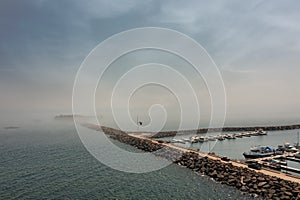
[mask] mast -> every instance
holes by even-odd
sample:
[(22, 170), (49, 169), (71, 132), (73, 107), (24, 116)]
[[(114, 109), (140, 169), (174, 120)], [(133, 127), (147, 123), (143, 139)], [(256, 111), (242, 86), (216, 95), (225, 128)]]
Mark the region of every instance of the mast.
[(137, 131), (139, 131), (139, 123), (138, 114), (137, 116), (137, 122), (136, 120), (137, 127)]
[(299, 147), (299, 131), (298, 129), (297, 138), (297, 150)]

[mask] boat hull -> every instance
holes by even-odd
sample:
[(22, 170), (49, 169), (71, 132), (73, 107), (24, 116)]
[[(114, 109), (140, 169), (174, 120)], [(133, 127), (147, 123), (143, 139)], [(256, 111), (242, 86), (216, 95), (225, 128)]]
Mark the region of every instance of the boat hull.
[(243, 153), (243, 156), (246, 158), (253, 158), (251, 159), (256, 158), (258, 158), (269, 157), (274, 155), (274, 153), (270, 153), (256, 154), (247, 153)]

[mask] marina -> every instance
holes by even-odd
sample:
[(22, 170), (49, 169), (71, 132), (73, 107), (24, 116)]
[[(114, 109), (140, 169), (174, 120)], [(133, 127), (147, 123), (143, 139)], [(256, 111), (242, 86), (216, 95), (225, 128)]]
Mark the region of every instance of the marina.
[[(299, 139), (298, 130), (283, 130), (281, 131), (276, 131), (260, 132), (263, 134), (257, 134), (258, 131), (248, 132), (233, 132), (212, 133), (192, 135), (179, 135), (175, 137), (177, 141), (174, 141), (171, 137), (156, 139), (158, 140), (162, 140), (173, 144), (177, 146), (213, 153), (220, 156), (225, 156), (229, 158), (240, 162), (251, 161), (257, 162), (261, 167), (290, 174), (294, 176), (300, 176), (300, 157), (298, 141)], [(217, 139), (213, 142), (211, 138)], [(180, 140), (180, 143), (176, 142)]]
[[(296, 198), (300, 193), (300, 177), (278, 171), (275, 167), (265, 168), (268, 164), (262, 165), (263, 160), (253, 160), (250, 162), (241, 162), (218, 156), (211, 153), (206, 153), (199, 150), (194, 150), (177, 146), (166, 141), (159, 141), (130, 133), (126, 133), (118, 130), (106, 127), (102, 127), (105, 134), (109, 135), (110, 138), (135, 147), (144, 151), (152, 152), (156, 155), (161, 156), (175, 163), (180, 166), (190, 169), (199, 174), (205, 175), (220, 183), (235, 187), (244, 192), (254, 193), (266, 199), (271, 199), (274, 197)], [(286, 165), (283, 169), (297, 172), (297, 169)], [(275, 155), (279, 157), (285, 156), (287, 154), (291, 155), (294, 153), (288, 152), (283, 155)], [(256, 190), (259, 188), (264, 188), (264, 190)], [(91, 126), (85, 126), (89, 128), (94, 128)]]
[(229, 140), (246, 137), (257, 136), (263, 136), (267, 135), (267, 131), (263, 131), (262, 129), (258, 129), (258, 130), (250, 132), (235, 133), (231, 133), (223, 134), (212, 136), (193, 136), (189, 138), (175, 139), (175, 138), (166, 142), (173, 143), (184, 143), (188, 142), (193, 143), (200, 143), (210, 141), (215, 141), (217, 140), (222, 141), (226, 139)]

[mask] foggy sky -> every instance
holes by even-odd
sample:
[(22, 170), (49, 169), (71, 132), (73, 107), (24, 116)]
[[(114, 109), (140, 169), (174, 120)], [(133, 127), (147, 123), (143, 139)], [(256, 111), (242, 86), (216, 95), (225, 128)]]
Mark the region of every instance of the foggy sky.
[[(258, 123), (268, 123), (274, 121), (284, 122), (289, 121), (297, 122), (300, 116), (299, 64), (300, 48), (300, 1), (281, 1), (277, 0), (267, 1), (174, 1), (136, 0), (126, 1), (93, 0), (89, 1), (73, 0), (29, 0), (25, 1), (13, 0), (0, 0), (0, 113), (36, 112), (71, 113), (72, 88), (76, 73), (81, 63), (91, 50), (99, 43), (112, 35), (128, 29), (148, 26), (170, 28), (181, 32), (193, 38), (205, 48), (216, 63), (220, 70), (224, 80), (227, 97), (227, 119), (229, 123), (236, 121), (247, 124), (250, 119)], [(155, 104), (155, 96), (150, 102)], [(149, 105), (150, 100), (144, 104)]]

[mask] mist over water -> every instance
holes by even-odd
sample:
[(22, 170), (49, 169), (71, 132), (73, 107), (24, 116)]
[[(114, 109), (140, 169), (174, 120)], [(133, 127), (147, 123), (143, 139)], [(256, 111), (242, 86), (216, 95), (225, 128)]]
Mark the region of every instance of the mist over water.
[[(16, 198), (20, 199), (37, 198), (51, 198), (102, 199), (124, 199), (128, 198), (133, 199), (169, 199), (174, 198), (187, 199), (250, 199), (234, 189), (214, 182), (210, 180), (206, 177), (202, 177), (189, 170), (175, 165), (171, 165), (163, 169), (149, 173), (141, 174), (134, 174), (126, 173), (114, 170), (104, 165), (90, 155), (80, 141), (72, 122), (52, 121), (46, 120), (33, 126), (28, 124), (18, 129), (0, 129), (0, 148), (1, 152), (0, 159), (0, 195), (1, 199), (7, 199)], [(117, 145), (127, 150), (140, 152), (138, 150), (125, 144), (118, 143)]]
[[(43, 111), (44, 112), (2, 112), (0, 115), (0, 129), (7, 127), (14, 126), (22, 128), (27, 127), (42, 127), (45, 123), (47, 124), (52, 121), (53, 122), (55, 121), (54, 117), (63, 114), (69, 114), (72, 112), (64, 112), (54, 111), (49, 113), (47, 110), (47, 112)], [(234, 120), (226, 120), (224, 126), (225, 127), (238, 126), (236, 127), (249, 126), (256, 126), (263, 125), (270, 126), (298, 124), (300, 123), (299, 119), (293, 118), (265, 119), (255, 118), (246, 120), (241, 118)], [(101, 125), (115, 128), (119, 128), (117, 124), (110, 118), (103, 118), (103, 116), (99, 114), (96, 118), (92, 114), (85, 114), (82, 120), (85, 122), (96, 123), (98, 122), (94, 120), (97, 119), (100, 124)], [(175, 120), (175, 121), (170, 120), (168, 124), (161, 130), (177, 130), (179, 121)], [(202, 120), (199, 124), (199, 128), (204, 128), (208, 127), (209, 120)], [(146, 125), (149, 119), (147, 115), (142, 115), (142, 118), (140, 115), (140, 120), (144, 120)], [(65, 120), (69, 123), (73, 123), (73, 119), (69, 118), (71, 119)], [(135, 119), (133, 118), (137, 116), (132, 116), (134, 121)]]
[[(153, 173), (141, 174), (128, 174), (113, 170), (102, 164), (92, 157), (84, 147), (79, 138), (72, 119), (55, 120), (54, 116), (62, 114), (77, 114), (84, 115), (83, 122), (97, 123), (93, 115), (96, 115), (100, 125), (119, 129), (116, 117), (129, 126), (126, 120), (131, 120), (134, 131), (141, 129), (151, 123), (150, 107), (154, 105), (164, 106), (167, 116), (164, 120), (164, 112), (155, 112), (152, 117), (158, 122), (165, 121), (162, 130), (177, 130), (185, 119), (184, 129), (208, 128), (214, 111), (226, 111), (224, 126), (263, 126), (300, 124), (299, 56), (300, 48), (300, 2), (294, 1), (200, 1), (165, 1), (153, 0), (109, 1), (105, 0), (93, 1), (66, 0), (62, 1), (36, 0), (17, 1), (9, 0), (0, 0), (0, 6), (0, 160), (0, 199), (9, 199), (14, 198), (25, 199), (45, 197), (51, 199), (75, 198), (86, 199), (172, 199), (244, 199), (237, 191), (215, 183), (177, 166), (173, 165)], [(89, 64), (96, 66), (94, 70), (81, 74), (85, 82), (77, 93), (82, 99), (82, 106), (74, 113), (74, 87), (80, 67), (95, 48), (109, 39), (133, 29), (151, 29), (150, 27), (179, 33), (199, 45), (192, 45), (184, 40), (174, 39), (171, 34), (145, 34), (141, 34), (131, 35), (128, 40), (117, 40), (102, 49), (106, 56), (97, 55)], [(282, 131), (260, 138), (251, 138), (218, 143), (213, 150), (217, 153), (237, 159), (252, 145), (260, 144), (273, 145), (294, 139), (294, 131)], [(215, 67), (214, 76), (202, 77), (188, 61), (166, 49), (151, 49), (154, 40), (159, 44), (164, 44), (202, 61), (209, 57), (210, 65), (204, 64), (200, 66), (202, 72), (206, 72)], [(140, 87), (128, 98), (126, 86), (153, 76), (157, 80), (169, 80), (177, 94), (172, 93), (167, 87), (160, 87), (156, 83)], [(114, 87), (121, 77), (132, 69), (144, 64), (153, 69), (139, 74), (134, 74), (121, 84), (114, 105), (115, 116), (113, 116), (111, 99)], [(100, 78), (96, 72), (103, 67), (100, 63), (108, 58), (116, 56), (93, 89), (89, 89), (91, 78)], [(164, 64), (188, 80), (199, 102), (192, 102), (193, 92), (188, 92), (176, 74), (163, 69)], [(114, 54), (127, 45), (131, 47), (136, 41), (150, 45), (130, 51), (118, 56)], [(176, 95), (188, 98), (184, 119)], [(200, 120), (190, 116), (198, 105)], [(209, 91), (208, 81), (212, 86), (222, 83), (219, 89)], [(132, 147), (114, 142), (119, 146), (132, 151), (137, 150)], [(212, 98), (214, 92), (221, 94), (221, 98)], [(193, 47), (203, 47), (201, 55)], [(141, 127), (135, 127), (141, 121)], [(217, 116), (223, 121), (224, 116)], [(197, 143), (192, 148), (199, 148)], [(143, 131), (154, 131), (150, 128)]]

